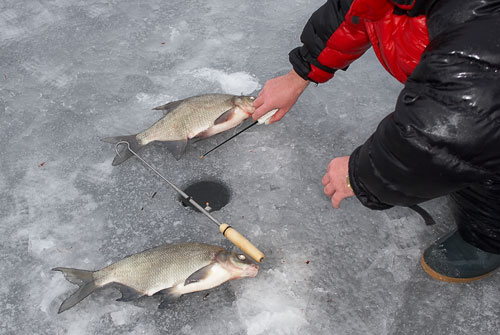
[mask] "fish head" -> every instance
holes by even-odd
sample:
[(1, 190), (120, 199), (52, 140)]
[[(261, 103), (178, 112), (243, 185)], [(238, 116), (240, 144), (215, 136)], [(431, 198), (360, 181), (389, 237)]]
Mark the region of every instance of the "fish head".
[(225, 251), (218, 254), (216, 258), (217, 262), (228, 271), (231, 275), (231, 279), (236, 279), (248, 277), (254, 277), (258, 274), (259, 266), (251, 261), (248, 257), (243, 254), (239, 253)]
[(251, 96), (246, 96), (242, 95), (240, 96), (235, 96), (233, 99), (233, 104), (238, 107), (250, 116), (255, 112), (255, 108), (253, 104), (255, 99), (255, 97)]

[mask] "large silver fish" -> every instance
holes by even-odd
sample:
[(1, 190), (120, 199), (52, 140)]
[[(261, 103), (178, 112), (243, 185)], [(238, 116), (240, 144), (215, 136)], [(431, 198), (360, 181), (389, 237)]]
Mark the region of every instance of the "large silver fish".
[(229, 251), (219, 246), (197, 243), (182, 243), (184, 244), (163, 245), (129, 256), (98, 271), (91, 271), (59, 267), (52, 270), (63, 272), (67, 280), (81, 287), (61, 304), (58, 314), (74, 306), (98, 288), (109, 285), (113, 285), (121, 291), (122, 297), (117, 301), (130, 301), (145, 295), (150, 296), (157, 293), (161, 293), (163, 298), (159, 308), (163, 308), (184, 294), (208, 289), (218, 286), (227, 281), (247, 277), (256, 277), (259, 267), (247, 259), (245, 255)]
[[(235, 127), (252, 115), (255, 110), (253, 105), (254, 97), (250, 96), (237, 96), (225, 94), (206, 94), (168, 103), (153, 109), (158, 110), (163, 110), (165, 115), (149, 128), (135, 135), (111, 137), (102, 140), (111, 143), (117, 143), (121, 141), (126, 141), (130, 143), (130, 148), (136, 152), (149, 143), (157, 141), (166, 142), (167, 148), (177, 160), (183, 155), (188, 140), (195, 138), (205, 138)], [(115, 166), (120, 164), (132, 156), (130, 151), (124, 146), (111, 164)]]

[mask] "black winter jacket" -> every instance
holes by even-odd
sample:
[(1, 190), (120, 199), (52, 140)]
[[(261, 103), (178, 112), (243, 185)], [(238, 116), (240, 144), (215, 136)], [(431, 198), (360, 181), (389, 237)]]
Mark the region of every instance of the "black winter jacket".
[(483, 185), (488, 188), (500, 186), (500, 1), (467, 1), (442, 0), (438, 1), (423, 1), (420, 5), (426, 16), (430, 42), (423, 54), (419, 63), (407, 81), (397, 100), (395, 110), (382, 121), (373, 135), (361, 146), (352, 153), (350, 161), (350, 179), (355, 193), (362, 203), (373, 209), (383, 209), (395, 205), (412, 205), (474, 185)]

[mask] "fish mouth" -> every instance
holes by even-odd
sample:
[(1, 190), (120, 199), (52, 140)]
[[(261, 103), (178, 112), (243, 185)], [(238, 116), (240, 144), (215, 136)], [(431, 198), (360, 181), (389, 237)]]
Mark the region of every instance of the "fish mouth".
[(256, 277), (258, 273), (259, 269), (259, 266), (255, 264), (251, 264), (249, 268), (247, 270), (247, 276), (250, 277)]

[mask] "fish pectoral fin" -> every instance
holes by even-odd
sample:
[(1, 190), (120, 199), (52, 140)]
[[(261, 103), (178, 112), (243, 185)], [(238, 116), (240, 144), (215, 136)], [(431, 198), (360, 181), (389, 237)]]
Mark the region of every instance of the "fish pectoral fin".
[(185, 101), (183, 100), (179, 100), (181, 101), (176, 101), (170, 102), (166, 104), (153, 108), (153, 110), (163, 110), (164, 115), (165, 115), (174, 110), (183, 102)]
[(187, 144), (187, 138), (186, 140), (174, 141), (170, 141), (166, 142), (167, 149), (172, 153), (177, 160), (179, 160), (185, 152), (185, 151)]
[(233, 128), (233, 135), (239, 131), (239, 130), (243, 128), (243, 124), (245, 123), (244, 121), (246, 120), (242, 120), (240, 123)]
[(207, 132), (203, 131), (205, 132), (202, 132), (198, 134), (190, 140), (192, 144), (193, 143), (194, 144), (198, 142), (207, 138), (209, 136), (205, 136), (203, 135)]
[(232, 119), (235, 114), (236, 109), (235, 108), (231, 108), (218, 117), (214, 122), (214, 125), (203, 131), (202, 131), (192, 138), (199, 139), (204, 139), (212, 136), (220, 132), (220, 130), (218, 131), (214, 131), (215, 126), (228, 122)]
[(114, 283), (113, 286), (114, 286), (121, 292), (122, 296), (118, 299), (115, 301), (131, 301), (136, 299), (144, 295), (144, 293), (136, 290), (131, 287), (125, 285), (120, 283)]
[(193, 138), (193, 143), (195, 143), (201, 140), (205, 139), (214, 135), (211, 128), (207, 128), (209, 129), (203, 131), (199, 133), (195, 136)]
[(176, 302), (182, 295), (176, 291), (176, 287), (175, 286), (164, 290), (162, 290), (154, 294), (160, 294), (162, 297), (161, 302), (158, 308), (161, 309), (166, 308), (170, 305)]
[(235, 112), (236, 109), (234, 107), (226, 111), (221, 115), (214, 121), (214, 125), (220, 124), (228, 121), (234, 116)]
[[(237, 133), (249, 125), (255, 122), (253, 120), (250, 116), (248, 119), (243, 120), (233, 128), (232, 135), (236, 134)], [(245, 122), (248, 120), (250, 120), (249, 122)]]
[(198, 270), (192, 274), (185, 280), (184, 285), (185, 286), (186, 286), (193, 283), (199, 282), (207, 278), (210, 274), (212, 270), (213, 264), (210, 264)]

